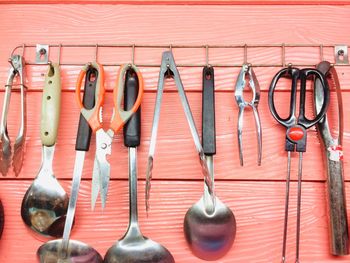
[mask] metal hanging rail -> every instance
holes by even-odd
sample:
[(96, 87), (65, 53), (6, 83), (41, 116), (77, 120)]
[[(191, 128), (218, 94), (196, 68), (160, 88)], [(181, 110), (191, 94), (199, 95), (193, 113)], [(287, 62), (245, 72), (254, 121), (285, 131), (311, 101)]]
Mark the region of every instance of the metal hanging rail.
[[(58, 48), (57, 56), (59, 64), (63, 66), (81, 66), (87, 63), (85, 62), (61, 62), (61, 50), (64, 48), (95, 48), (95, 60), (98, 62), (99, 50), (103, 48), (128, 48), (132, 49), (131, 61), (134, 62), (135, 54), (135, 49), (140, 48), (187, 49), (192, 49), (196, 48), (205, 50), (205, 59), (206, 63), (180, 63), (176, 65), (179, 67), (202, 67), (209, 65), (216, 67), (228, 68), (237, 67), (241, 67), (243, 63), (210, 63), (209, 49), (243, 49), (243, 62), (248, 63), (248, 50), (254, 48), (280, 48), (280, 63), (249, 63), (254, 67), (284, 67), (290, 64), (286, 60), (286, 50), (289, 48), (318, 48), (320, 61), (322, 61), (324, 57), (324, 48), (334, 48), (334, 61), (330, 61), (337, 66), (349, 66), (348, 57), (348, 45), (322, 44), (294, 44), (282, 43), (280, 44), (243, 44), (221, 45), (185, 45), (171, 44), (167, 45), (157, 44), (81, 44), (53, 44), (47, 45), (47, 50), (42, 50), (48, 53), (50, 48)], [(38, 45), (32, 44), (23, 44), (14, 48), (10, 55), (21, 50), (23, 57), (28, 49), (38, 48)], [(140, 63), (136, 63), (140, 67), (160, 67), (160, 64)], [(314, 67), (316, 63), (293, 64), (293, 66), (304, 67)], [(46, 65), (49, 63), (40, 63), (32, 61), (27, 61), (26, 65)], [(100, 63), (104, 66), (119, 66), (123, 63)]]

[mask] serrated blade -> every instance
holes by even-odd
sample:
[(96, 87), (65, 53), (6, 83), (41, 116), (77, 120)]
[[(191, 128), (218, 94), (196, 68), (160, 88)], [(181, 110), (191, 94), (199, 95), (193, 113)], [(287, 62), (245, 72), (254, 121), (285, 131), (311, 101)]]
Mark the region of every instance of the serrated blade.
[(100, 194), (101, 198), (102, 208), (105, 208), (106, 204), (107, 197), (108, 191), (109, 182), (110, 178), (110, 164), (107, 162), (101, 162), (103, 163), (98, 162), (99, 170), (100, 174), (99, 172), (100, 179), (99, 177), (100, 189)]
[(100, 173), (97, 158), (95, 155), (93, 170), (92, 179), (91, 198), (91, 210), (94, 210), (100, 190)]

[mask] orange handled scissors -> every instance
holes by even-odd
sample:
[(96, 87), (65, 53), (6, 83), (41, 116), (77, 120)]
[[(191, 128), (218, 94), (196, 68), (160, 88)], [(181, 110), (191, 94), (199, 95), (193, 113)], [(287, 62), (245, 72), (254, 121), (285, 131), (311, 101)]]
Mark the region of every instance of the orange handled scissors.
[[(105, 207), (107, 197), (110, 174), (110, 165), (106, 157), (111, 154), (111, 148), (114, 134), (117, 133), (139, 108), (143, 96), (144, 84), (142, 75), (139, 69), (133, 64), (127, 64), (121, 65), (118, 74), (116, 84), (113, 90), (113, 99), (114, 103), (113, 114), (108, 131), (105, 131), (102, 126), (102, 110), (105, 96), (104, 77), (104, 70), (101, 64), (94, 62), (84, 66), (78, 77), (76, 88), (76, 98), (82, 114), (89, 124), (93, 132), (96, 132), (96, 149), (92, 181), (92, 186), (91, 207), (94, 208), (99, 193), (100, 191), (102, 207)], [(125, 86), (125, 75), (129, 69), (137, 74), (139, 86), (139, 90), (137, 98), (131, 110), (125, 111), (122, 105), (123, 97)], [(90, 69), (94, 69), (95, 75), (92, 76), (96, 78), (95, 105), (92, 109), (86, 109), (83, 105), (80, 92), (83, 79)]]

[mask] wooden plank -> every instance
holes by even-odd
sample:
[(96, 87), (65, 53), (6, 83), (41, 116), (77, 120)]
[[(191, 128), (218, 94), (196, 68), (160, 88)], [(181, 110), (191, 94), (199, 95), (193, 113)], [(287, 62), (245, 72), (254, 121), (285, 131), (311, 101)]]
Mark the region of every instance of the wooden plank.
[[(350, 7), (324, 6), (257, 6), (253, 8), (245, 6), (226, 7), (190, 6), (177, 6), (171, 9), (163, 6), (156, 8), (145, 6), (141, 9), (136, 9), (129, 5), (108, 7), (101, 5), (85, 5), (79, 8), (63, 5), (23, 5), (3, 5), (0, 12), (1, 17), (11, 17), (11, 19), (4, 19), (0, 25), (0, 32), (5, 35), (7, 40), (0, 48), (0, 80), (6, 80), (9, 65), (6, 60), (14, 47), (22, 43), (82, 43), (89, 44), (98, 42), (102, 44), (127, 43), (133, 42), (143, 44), (217, 44), (220, 38), (220, 44), (247, 43), (286, 43), (323, 44), (350, 43), (349, 39), (344, 35), (336, 32), (347, 32), (347, 17)], [(316, 64), (321, 60), (319, 47), (312, 48), (286, 48), (286, 63)], [(209, 62), (215, 64), (239, 64), (244, 62), (243, 49), (209, 49)], [(281, 64), (281, 48), (249, 48), (248, 53), (248, 62), (255, 64), (264, 63)], [(104, 63), (128, 63), (131, 59), (131, 48), (99, 48), (99, 62)], [(85, 63), (94, 59), (95, 48), (63, 48), (61, 62)], [(235, 78), (240, 68), (216, 68), (216, 90), (233, 90)], [(205, 64), (205, 49), (173, 49), (177, 63), (188, 63)], [(135, 64), (159, 64), (163, 49), (152, 49), (136, 48)], [(197, 68), (179, 68), (187, 90), (200, 90), (200, 81), (201, 67)], [(39, 66), (28, 68), (28, 89), (40, 89), (42, 84), (42, 73), (47, 69)], [(272, 77), (279, 68), (255, 68), (262, 89), (267, 90)], [(81, 67), (64, 67), (65, 72), (63, 75), (64, 89), (73, 90), (75, 86), (76, 76)], [(145, 78), (147, 89), (155, 91), (159, 68), (141, 68)], [(348, 84), (350, 80), (349, 67), (337, 67), (343, 89), (350, 90)], [(110, 90), (114, 85), (117, 68), (108, 66), (106, 87)], [(110, 14), (110, 20), (87, 19), (94, 16), (94, 12)], [(181, 13), (184, 24), (192, 25), (190, 29), (172, 23), (177, 20), (177, 12)], [(333, 61), (334, 57), (332, 48), (324, 48), (324, 59)], [(34, 61), (35, 49), (26, 49), (25, 60)], [(255, 21), (242, 24), (245, 30), (232, 30), (248, 17), (253, 17)], [(313, 28), (322, 28), (322, 32), (309, 39), (308, 32)], [(51, 59), (57, 62), (58, 48), (51, 48)], [(290, 15), (299, 23), (298, 30), (286, 30), (286, 28), (295, 28), (293, 22), (289, 19)], [(45, 23), (48, 7), (50, 11), (50, 20), (56, 23)], [(24, 15), (32, 23), (23, 23), (22, 19)], [(327, 19), (314, 19), (314, 14)], [(166, 12), (167, 20), (160, 14)], [(126, 32), (122, 34), (112, 34), (115, 32)], [(15, 30), (15, 25), (19, 26), (20, 30)], [(206, 17), (206, 21), (202, 21), (202, 16)], [(333, 30), (336, 23), (338, 30)], [(169, 33), (167, 28), (173, 28)], [(204, 23), (206, 28), (205, 33), (203, 27)], [(150, 21), (147, 25), (143, 21)], [(160, 35), (159, 32), (168, 32)], [(147, 35), (144, 31), (150, 31)], [(77, 18), (80, 22), (78, 27)]]
[[(285, 184), (276, 182), (237, 182), (230, 184), (223, 182), (217, 182), (217, 193), (221, 200), (233, 209), (237, 222), (237, 234), (235, 244), (227, 255), (218, 261), (224, 263), (243, 262), (276, 262), (280, 261), (283, 225), (284, 197)], [(144, 182), (139, 182), (139, 198), (140, 221), (143, 234), (164, 245), (172, 252), (177, 262), (185, 263), (190, 262), (205, 262), (194, 257), (189, 250), (183, 236), (183, 218), (188, 208), (199, 199), (203, 187), (201, 182), (158, 181), (153, 183), (151, 199), (151, 209), (148, 219), (143, 205), (144, 199)], [(78, 204), (75, 227), (72, 233), (72, 238), (90, 244), (103, 255), (106, 251), (126, 230), (128, 219), (128, 198), (127, 181), (115, 181), (111, 183), (109, 199), (105, 211), (101, 212), (99, 207), (95, 212), (91, 212), (89, 198), (90, 189), (88, 182), (84, 181), (81, 188)], [(47, 240), (35, 238), (24, 226), (20, 217), (20, 208), (23, 195), (31, 181), (2, 181), (0, 185), (1, 198), (5, 208), (6, 216), (6, 223), (0, 247), (0, 262), (18, 263), (23, 262), (36, 263), (35, 254), (38, 247)], [(303, 187), (301, 229), (301, 261), (306, 262), (335, 262), (336, 259), (328, 254), (328, 236), (324, 183), (304, 183)], [(292, 183), (291, 192), (288, 246), (288, 260), (293, 261), (295, 253), (296, 183)], [(349, 262), (350, 256), (337, 258), (336, 262)], [(70, 182), (64, 182), (64, 187), (68, 190)], [(349, 183), (346, 190), (350, 191)]]
[[(214, 68), (215, 72), (215, 90), (221, 92), (234, 91), (235, 87), (236, 79), (241, 68)], [(186, 91), (201, 91), (202, 87), (202, 68), (200, 67), (194, 68), (180, 67), (179, 70), (184, 87)], [(41, 91), (43, 86), (44, 78), (44, 74), (47, 70), (47, 66), (26, 66), (27, 80), (26, 84), (29, 91)], [(62, 66), (62, 89), (65, 91), (74, 91), (76, 86), (77, 77), (82, 67), (72, 67)], [(145, 90), (147, 91), (156, 92), (159, 75), (159, 67), (140, 67), (145, 83)], [(267, 68), (253, 68), (259, 82), (262, 91), (268, 91), (273, 76), (281, 69), (276, 67)], [(347, 84), (350, 83), (350, 65), (336, 67), (340, 81), (342, 90), (346, 91), (350, 91), (350, 86)], [(108, 91), (112, 91), (115, 86), (116, 77), (118, 71), (118, 67), (105, 67), (105, 86)], [(0, 78), (1, 82), (0, 91), (6, 90), (4, 84), (6, 81), (9, 68), (7, 65), (0, 68)], [(290, 90), (291, 85), (291, 81), (281, 79), (276, 89), (283, 91)], [(172, 81), (169, 80), (166, 91), (175, 91), (176, 87)], [(156, 59), (160, 58), (161, 52), (160, 50), (156, 57)], [(299, 53), (298, 56), (301, 56), (306, 53)], [(311, 86), (307, 86), (308, 90), (310, 90)]]
[[(101, 5), (3, 5), (0, 12), (2, 20), (0, 27), (0, 32), (5, 35), (7, 40), (0, 48), (0, 56), (6, 58), (14, 47), (23, 43), (106, 43), (123, 43), (164, 44), (221, 44), (246, 43), (250, 44), (259, 43), (307, 43), (322, 44), (348, 43), (350, 39), (344, 34), (338, 32), (347, 32), (349, 6), (206, 6), (145, 6), (136, 9), (134, 5), (117, 5), (113, 6)], [(89, 56), (85, 56), (82, 50), (74, 51), (83, 62), (93, 59), (93, 51)], [(323, 28), (317, 34), (309, 35), (316, 28)], [(233, 58), (230, 53), (222, 56), (229, 61)], [(154, 62), (159, 63), (160, 57), (159, 49)], [(94, 19), (97, 14), (109, 14), (108, 16), (99, 15), (100, 20)], [(6, 59), (1, 59), (0, 65), (7, 65)], [(176, 23), (179, 13), (181, 13), (181, 23)], [(30, 23), (23, 22), (23, 16), (25, 16)], [(203, 62), (205, 53), (202, 49), (201, 54)], [(52, 59), (56, 59), (58, 54), (54, 53)], [(317, 48), (313, 54), (319, 55)], [(242, 50), (239, 61), (242, 62)], [(301, 56), (311, 57), (305, 53)], [(70, 57), (66, 57), (65, 61), (69, 61)], [(185, 23), (189, 27), (182, 27)], [(50, 23), (45, 22), (50, 18)], [(138, 53), (135, 60), (138, 61)]]
[[(103, 1), (95, 0), (96, 5), (64, 5), (68, 0), (52, 5), (2, 5), (0, 9), (0, 34), (7, 39), (0, 45), (0, 102), (3, 98), (3, 84), (6, 80), (8, 68), (7, 58), (14, 47), (22, 43), (90, 43), (183, 44), (198, 44), (273, 43), (330, 44), (350, 42), (349, 36), (338, 32), (348, 32), (350, 6), (302, 5), (265, 6), (175, 5), (145, 5), (140, 8), (133, 5), (102, 5)], [(280, 262), (286, 167), (286, 156), (283, 148), (284, 130), (271, 118), (267, 105), (267, 91), (271, 78), (279, 68), (257, 68), (256, 72), (263, 90), (259, 108), (263, 124), (264, 157), (262, 168), (256, 167), (256, 145), (252, 115), (247, 113), (244, 137), (245, 168), (239, 167), (236, 133), (237, 108), (233, 99), (233, 87), (239, 68), (216, 69), (218, 153), (215, 159), (218, 196), (233, 209), (239, 226), (236, 243), (228, 255), (217, 262)], [(151, 197), (152, 210), (148, 219), (144, 210), (144, 181), (140, 182), (140, 219), (144, 234), (168, 247), (174, 255), (177, 262), (205, 262), (195, 258), (187, 248), (182, 231), (183, 218), (188, 208), (200, 197), (203, 185), (196, 152), (183, 113), (173, 85), (168, 85), (163, 104)], [(38, 132), (41, 91), (45, 67), (28, 67), (28, 140), (25, 164), (22, 174), (16, 180), (12, 173), (6, 178), (1, 178), (0, 191), (6, 214), (6, 227), (0, 246), (0, 262), (36, 262), (35, 251), (45, 240), (38, 240), (24, 227), (19, 215), (22, 197), (40, 166), (41, 150)], [(127, 169), (127, 152), (118, 135), (114, 143), (111, 160), (113, 170), (108, 205), (104, 213), (98, 208), (96, 212), (90, 212), (90, 182), (93, 159), (93, 150), (87, 155), (73, 238), (92, 244), (102, 255), (124, 232), (128, 222)], [(305, 155), (303, 193), (301, 262), (349, 262), (349, 256), (337, 259), (329, 255), (325, 198), (324, 171), (316, 131), (311, 130), (308, 137), (308, 151)], [(64, 188), (68, 191), (73, 167), (75, 137), (78, 113), (73, 92), (79, 67), (63, 67), (63, 109), (54, 169)], [(143, 104), (142, 144), (139, 150), (139, 177), (144, 179), (158, 73), (158, 67), (143, 67), (142, 71), (145, 77), (147, 90)], [(179, 68), (198, 128), (201, 120), (201, 67), (195, 68)], [(318, 63), (320, 59), (319, 47), (309, 48), (291, 48), (286, 51), (286, 63)], [(252, 63), (281, 63), (281, 49), (249, 49), (248, 61)], [(222, 50), (210, 49), (210, 63), (243, 63), (243, 50)], [(98, 58), (103, 63), (131, 62), (131, 49), (101, 49)], [(205, 49), (187, 50), (173, 49), (177, 63), (205, 63)], [(62, 50), (62, 62), (75, 62), (84, 63), (94, 59), (94, 49)], [(288, 243), (288, 260), (293, 261), (294, 257), (296, 183), (292, 182), (291, 214)], [(147, 63), (154, 64), (160, 63), (161, 49), (148, 50), (136, 49), (135, 64)], [(338, 71), (344, 92), (344, 102), (348, 101), (350, 76), (349, 67), (339, 67)], [(345, 174), (348, 181), (349, 122), (348, 118), (350, 107), (345, 107)], [(18, 98), (14, 95), (9, 128), (11, 134), (15, 134)], [(287, 85), (278, 88), (279, 109), (284, 110), (283, 106), (288, 100)], [(114, 85), (117, 66), (107, 69), (106, 85), (110, 91)], [(104, 120), (109, 121), (111, 105), (110, 93)], [(333, 60), (333, 49), (325, 48), (325, 59)], [(293, 158), (292, 180), (296, 179), (297, 160)], [(34, 51), (26, 50), (25, 59), (33, 61)], [(51, 50), (51, 60), (57, 61), (57, 48)], [(6, 0), (0, 3), (20, 3)], [(289, 0), (283, 3), (294, 4)], [(328, 2), (321, 0), (316, 4)], [(350, 188), (347, 182), (347, 193)]]
[(128, 0), (130, 1), (122, 0), (89, 0), (85, 1), (81, 0), (62, 0), (58, 2), (54, 0), (1, 0), (0, 4), (66, 4), (84, 4), (88, 3), (95, 4), (117, 4), (140, 5), (202, 5), (348, 5), (350, 2), (349, 0), (338, 0), (334, 1), (326, 0), (290, 0), (282, 2), (278, 0), (255, 0), (251, 1), (247, 0), (211, 0), (207, 1), (193, 0), (183, 0), (179, 1), (169, 0), (150, 0), (146, 1), (142, 0)]
[[(257, 147), (254, 120), (250, 109), (245, 114), (243, 140), (245, 167), (239, 167), (237, 136), (237, 124), (238, 110), (232, 92), (217, 92), (216, 97), (217, 154), (215, 158), (215, 170), (217, 179), (234, 180), (285, 180), (286, 168), (286, 155), (284, 148), (285, 129), (272, 118), (267, 103), (267, 93), (263, 91), (259, 108), (263, 131), (263, 152), (262, 167), (257, 167)], [(201, 170), (193, 142), (183, 110), (177, 93), (165, 93), (160, 120), (154, 168), (154, 179), (168, 179), (201, 180)], [(74, 93), (70, 92), (64, 92), (62, 98), (62, 110), (54, 163), (54, 170), (57, 177), (64, 179), (71, 178), (75, 157), (74, 147), (79, 113), (75, 102)], [(19, 179), (34, 178), (40, 166), (41, 158), (41, 145), (39, 136), (40, 116), (40, 108), (37, 103), (41, 101), (41, 92), (29, 92), (27, 96), (28, 102), (28, 127), (26, 153), (23, 169)], [(308, 148), (304, 158), (304, 180), (325, 180), (321, 148), (315, 130), (311, 129), (308, 133)], [(155, 93), (146, 92), (142, 105), (142, 139), (139, 151), (140, 177), (145, 177), (146, 169), (155, 98)], [(122, 142), (122, 135), (118, 134), (113, 144), (113, 155), (109, 158), (112, 165), (112, 178), (127, 178), (127, 151)], [(188, 97), (199, 133), (201, 135), (201, 93), (189, 92)], [(13, 138), (17, 131), (18, 119), (14, 116), (18, 115), (19, 103), (18, 96), (14, 94), (9, 117), (9, 131)], [(349, 132), (350, 128), (349, 124), (350, 108), (346, 106), (344, 114), (345, 118), (344, 148), (345, 156), (347, 156), (350, 148)], [(279, 92), (276, 96), (277, 110), (281, 112), (282, 116), (286, 115), (288, 108), (284, 106), (284, 102), (289, 100), (289, 94), (285, 92)], [(88, 171), (86, 177), (91, 179), (95, 145), (93, 136), (91, 150), (85, 162)], [(112, 110), (112, 102), (111, 93), (108, 93), (104, 115), (104, 120), (108, 125)], [(297, 160), (296, 155), (293, 163), (292, 178), (296, 179)], [(344, 158), (346, 179), (350, 179), (348, 171), (349, 158)], [(333, 115), (337, 114), (335, 107), (335, 95), (333, 99), (329, 114)], [(308, 94), (307, 112), (312, 112), (311, 94)], [(350, 92), (343, 92), (344, 101), (349, 101)], [(3, 92), (0, 92), (0, 102), (3, 98)], [(12, 172), (9, 176), (13, 177)]]

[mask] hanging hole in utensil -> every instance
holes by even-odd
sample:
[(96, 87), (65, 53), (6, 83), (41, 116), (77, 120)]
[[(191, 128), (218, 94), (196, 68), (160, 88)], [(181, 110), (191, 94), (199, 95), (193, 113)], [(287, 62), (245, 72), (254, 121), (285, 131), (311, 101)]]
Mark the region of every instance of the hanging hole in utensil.
[(49, 69), (48, 74), (49, 77), (53, 77), (55, 73), (55, 70), (53, 66), (51, 65), (49, 65)]
[(212, 78), (212, 74), (210, 72), (206, 72), (205, 76), (206, 80), (211, 80)]
[(90, 82), (94, 82), (95, 81), (97, 77), (95, 73), (96, 72), (91, 72), (89, 76), (89, 80)]
[(50, 135), (48, 134), (50, 133), (46, 131), (44, 134), (46, 136)]
[(51, 96), (47, 96), (46, 100), (47, 98), (47, 100), (51, 100)]
[(129, 68), (126, 73), (125, 75), (128, 75), (128, 77), (136, 78), (137, 75), (134, 69), (133, 68)]
[(48, 84), (52, 84), (52, 81), (50, 80), (49, 79)]

